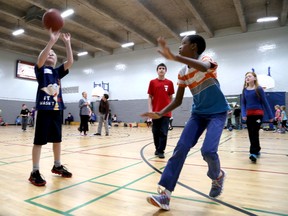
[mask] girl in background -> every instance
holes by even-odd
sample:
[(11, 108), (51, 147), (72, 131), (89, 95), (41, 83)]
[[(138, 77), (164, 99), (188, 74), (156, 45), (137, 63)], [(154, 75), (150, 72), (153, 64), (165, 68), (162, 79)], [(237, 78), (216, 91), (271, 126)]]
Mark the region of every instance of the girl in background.
[(281, 133), (285, 133), (287, 129), (286, 127), (287, 121), (286, 108), (283, 104), (280, 108), (281, 108)]
[(253, 72), (247, 72), (245, 75), (244, 87), (243, 88), (241, 103), (241, 109), (242, 119), (246, 122), (250, 143), (250, 154), (249, 158), (252, 162), (256, 162), (258, 157), (260, 156), (260, 150), (261, 150), (259, 138), (259, 133), (260, 127), (262, 123), (264, 112), (267, 112), (270, 122), (274, 121), (273, 120), (273, 115), (267, 100), (266, 96), (262, 87), (258, 85), (257, 75)]
[(274, 121), (275, 129), (273, 132), (275, 133), (276, 132), (281, 132), (281, 110), (279, 105), (276, 105), (274, 106), (275, 110), (275, 117)]

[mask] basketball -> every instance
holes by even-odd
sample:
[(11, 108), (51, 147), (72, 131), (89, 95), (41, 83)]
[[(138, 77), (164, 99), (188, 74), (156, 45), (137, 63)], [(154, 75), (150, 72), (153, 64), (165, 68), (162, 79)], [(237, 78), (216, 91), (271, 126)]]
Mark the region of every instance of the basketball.
[(59, 10), (55, 9), (49, 9), (49, 10), (45, 12), (42, 18), (42, 22), (45, 28), (48, 29), (52, 29), (52, 32), (56, 32), (60, 30), (64, 25), (64, 21)]

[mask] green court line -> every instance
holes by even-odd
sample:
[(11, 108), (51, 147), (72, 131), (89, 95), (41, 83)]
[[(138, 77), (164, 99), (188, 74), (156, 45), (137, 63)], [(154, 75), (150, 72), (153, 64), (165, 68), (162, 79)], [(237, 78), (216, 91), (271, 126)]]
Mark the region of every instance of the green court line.
[[(96, 201), (106, 197), (111, 194), (122, 189), (128, 189), (127, 186), (131, 185), (151, 175), (155, 173), (156, 172), (151, 172), (137, 179), (122, 186), (115, 186), (103, 183), (100, 184), (113, 187), (115, 187), (117, 188), (113, 190), (98, 197), (80, 205), (73, 208), (65, 212), (68, 213), (69, 213), (79, 209), (80, 208), (85, 206)], [(130, 189), (130, 190), (137, 191), (137, 190)], [(214, 204), (216, 203), (210, 202), (209, 203)], [(151, 193), (146, 191), (145, 193)], [(94, 182), (92, 183), (96, 183), (98, 182)], [(139, 192), (142, 190), (138, 190)], [(204, 203), (208, 203), (208, 202), (206, 202)], [(198, 201), (200, 202), (199, 199)]]
[[(111, 174), (128, 168), (137, 165), (141, 163), (143, 163), (143, 161), (141, 161), (134, 164), (129, 165), (121, 168), (104, 174), (84, 181), (76, 184), (72, 185), (56, 190), (52, 191), (48, 193), (33, 197), (29, 199), (25, 200), (25, 201), (29, 203), (51, 211), (57, 213), (64, 215), (70, 216), (73, 214), (70, 214), (70, 213), (90, 204), (96, 201), (106, 197), (122, 189), (131, 190), (146, 193), (152, 193), (150, 192), (126, 187), (149, 176), (156, 173), (154, 171), (143, 176), (129, 183), (122, 186), (118, 186), (92, 181), (94, 180)], [(89, 182), (97, 184), (101, 184), (117, 188), (113, 190), (87, 202), (73, 208), (64, 212), (57, 209), (52, 208), (48, 206), (43, 205), (33, 201), (35, 199), (43, 197), (54, 193), (74, 187), (82, 184), (86, 183)], [(195, 202), (201, 202), (214, 205), (219, 205), (218, 203), (199, 200), (175, 196), (171, 196), (178, 199), (180, 199), (187, 200)], [(273, 212), (262, 210), (248, 208), (242, 207), (244, 209), (271, 214), (275, 215), (288, 216), (288, 215), (275, 212)], [(190, 153), (189, 156), (194, 154), (200, 151), (202, 149), (198, 149)], [(220, 145), (231, 139), (231, 137), (228, 137), (228, 138), (220, 143)], [(164, 165), (160, 170), (164, 169), (165, 167)], [(148, 160), (154, 159), (156, 157), (153, 157)], [(156, 193), (151, 192), (155, 195)], [(169, 153), (172, 152), (171, 150)]]
[(38, 196), (33, 197), (26, 200), (25, 201), (33, 200), (39, 198), (49, 195), (53, 194), (54, 193), (68, 189), (82, 184), (93, 181), (95, 179), (97, 179), (111, 174), (125, 169), (139, 164), (140, 163), (144, 163), (141, 161), (139, 162), (138, 162), (134, 164), (129, 165), (125, 167), (123, 167), (119, 169), (109, 172), (93, 178), (80, 182), (76, 184), (71, 185), (66, 187), (64, 187), (60, 189), (52, 191), (48, 193), (43, 194)]
[[(48, 193), (33, 197), (24, 201), (33, 204), (37, 203), (32, 201), (32, 200), (46, 196), (50, 195), (54, 193), (68, 189), (88, 182), (93, 182), (93, 180), (106, 176), (111, 174), (128, 168), (139, 164), (144, 162), (142, 161), (129, 165), (113, 171), (107, 173), (82, 182), (72, 185), (56, 190), (52, 191)], [(72, 210), (76, 208), (78, 209), (91, 203), (109, 195), (112, 193), (113, 193), (126, 187), (125, 185), (105, 194), (100, 197), (94, 199), (85, 204), (85, 203), (79, 206), (67, 211), (62, 213), (63, 214), (69, 213), (70, 212), (75, 210)], [(50, 207), (42, 205), (39, 204), (39, 207), (41, 207), (51, 211), (59, 213), (57, 209), (54, 209)], [(143, 179), (152, 174), (156, 172), (153, 172), (148, 174), (143, 177), (139, 178), (139, 180), (138, 181)], [(196, 153), (200, 151), (200, 148), (199, 150), (195, 150), (195, 151), (189, 154), (189, 156)], [(160, 170), (164, 169), (165, 167), (164, 165)], [(128, 184), (127, 185), (127, 186), (133, 183), (135, 183), (133, 182)], [(149, 159), (152, 159), (157, 157), (153, 157)], [(174, 151), (170, 151), (169, 153), (173, 152)], [(137, 180), (134, 181), (136, 182)]]
[(262, 210), (251, 208), (243, 207), (243, 209), (244, 209), (257, 212), (265, 213), (275, 215), (284, 216), (288, 216), (288, 214), (286, 214), (274, 212)]
[[(195, 199), (187, 198), (176, 196), (171, 196), (171, 197), (179, 199), (191, 201), (198, 202), (202, 203), (211, 204), (219, 205), (220, 204), (215, 202), (209, 201), (207, 201)], [(149, 191), (141, 190), (132, 188), (128, 188), (126, 187), (123, 189), (134, 191), (150, 194), (157, 194), (159, 193)], [(114, 187), (118, 188), (120, 186), (99, 182), (92, 182), (100, 185), (111, 186), (109, 187)], [(156, 173), (154, 172), (150, 173), (152, 174), (148, 174), (150, 175)], [(148, 176), (147, 174), (146, 177)]]
[(38, 203), (33, 201), (28, 201), (28, 203), (29, 203), (42, 208), (50, 211), (53, 212), (68, 216), (73, 216), (70, 214), (68, 214), (64, 212), (57, 209), (52, 208)]

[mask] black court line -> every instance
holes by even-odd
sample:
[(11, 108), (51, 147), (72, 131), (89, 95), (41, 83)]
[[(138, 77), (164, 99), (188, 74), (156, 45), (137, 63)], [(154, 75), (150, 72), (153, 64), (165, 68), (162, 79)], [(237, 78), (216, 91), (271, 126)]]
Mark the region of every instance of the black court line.
[[(251, 216), (257, 216), (257, 215), (245, 210), (233, 205), (223, 201), (219, 200), (215, 198), (210, 197), (206, 194), (205, 194), (178, 181), (177, 184), (178, 184), (187, 189), (208, 199), (213, 200), (213, 201), (223, 205), (227, 207), (235, 210), (244, 214)], [(149, 163), (144, 156), (144, 149), (148, 146), (152, 144), (153, 143), (149, 143), (142, 147), (141, 152), (141, 157), (145, 163), (149, 166), (155, 171), (161, 174), (163, 173), (158, 169)]]

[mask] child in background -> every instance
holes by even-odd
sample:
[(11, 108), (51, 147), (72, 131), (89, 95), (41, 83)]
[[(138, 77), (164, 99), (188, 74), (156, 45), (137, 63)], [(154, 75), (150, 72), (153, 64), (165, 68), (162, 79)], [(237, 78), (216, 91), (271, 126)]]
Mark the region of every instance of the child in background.
[(274, 133), (277, 132), (281, 132), (281, 128), (280, 130), (281, 124), (281, 110), (279, 105), (275, 105), (274, 107), (275, 111), (275, 116), (274, 120), (275, 130), (273, 131)]
[(20, 116), (22, 117), (21, 126), (22, 124), (22, 130), (25, 131), (26, 131), (28, 123), (28, 119), (30, 111), (29, 110), (26, 105), (27, 104), (22, 104), (22, 108), (20, 112)]
[(283, 105), (280, 107), (281, 111), (281, 133), (285, 133), (287, 129), (286, 125), (287, 123), (286, 107)]
[(245, 79), (243, 89), (241, 101), (241, 112), (242, 118), (246, 123), (248, 131), (249, 138), (250, 144), (250, 154), (249, 158), (252, 162), (256, 163), (257, 159), (260, 155), (261, 145), (260, 147), (259, 132), (260, 128), (264, 114), (266, 111), (271, 123), (273, 120), (273, 116), (265, 94), (263, 88), (259, 86), (256, 73), (252, 72), (247, 72), (245, 75)]

